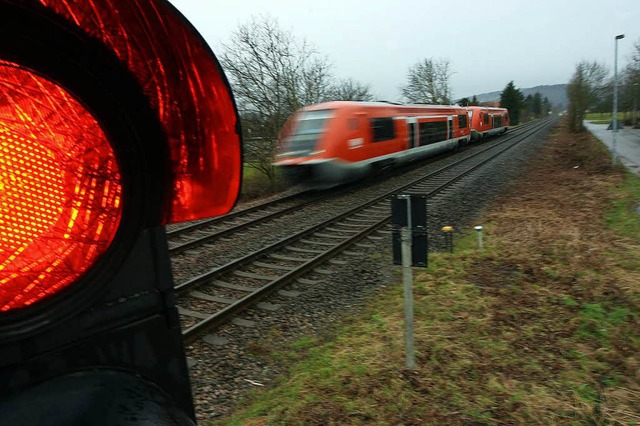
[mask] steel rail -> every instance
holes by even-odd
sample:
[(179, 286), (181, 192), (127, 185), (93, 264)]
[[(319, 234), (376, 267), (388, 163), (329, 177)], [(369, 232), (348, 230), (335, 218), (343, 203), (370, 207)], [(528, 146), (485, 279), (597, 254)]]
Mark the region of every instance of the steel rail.
[[(391, 195), (405, 190), (430, 178), (444, 173), (453, 169), (484, 154), (490, 154), (479, 162), (456, 173), (446, 181), (421, 194), (431, 198), (509, 150), (530, 136), (547, 128), (554, 121), (548, 120), (528, 132), (518, 141), (505, 147), (500, 144), (466, 157), (399, 188), (380, 196), (323, 223), (312, 227), (263, 249), (200, 276), (176, 287), (177, 293), (182, 294), (205, 282), (212, 280), (237, 269), (251, 262), (316, 232), (321, 229), (329, 227), (352, 215), (383, 202)], [(373, 224), (365, 226), (353, 236), (344, 239), (337, 244), (333, 244), (327, 250), (243, 297), (235, 301), (225, 308), (211, 315), (185, 330), (182, 335), (186, 344), (191, 343), (197, 339), (199, 335), (228, 321), (231, 317), (247, 308), (288, 283), (302, 276), (342, 251), (347, 247), (364, 238), (379, 229), (390, 221), (391, 215), (387, 213), (380, 218), (373, 219)]]

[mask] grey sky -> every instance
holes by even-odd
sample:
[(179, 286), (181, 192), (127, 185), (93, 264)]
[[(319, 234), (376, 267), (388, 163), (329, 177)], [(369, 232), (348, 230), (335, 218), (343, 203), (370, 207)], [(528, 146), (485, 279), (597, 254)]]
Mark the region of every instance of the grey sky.
[(613, 74), (614, 35), (625, 33), (625, 39), (619, 41), (618, 64), (620, 68), (625, 65), (634, 43), (640, 40), (640, 0), (513, 0), (509, 1), (385, 0), (231, 0), (169, 0), (194, 24), (216, 53), (239, 24), (248, 22), (252, 15), (267, 14), (277, 19), (283, 29), (292, 31), (297, 38), (309, 41), (333, 63), (337, 77), (351, 77), (370, 86), (380, 99), (399, 100), (398, 86), (404, 84), (407, 68), (424, 57), (448, 58), (455, 73), (452, 78), (454, 99), (502, 89), (511, 79), (520, 88), (568, 82), (577, 62), (584, 59), (605, 63)]

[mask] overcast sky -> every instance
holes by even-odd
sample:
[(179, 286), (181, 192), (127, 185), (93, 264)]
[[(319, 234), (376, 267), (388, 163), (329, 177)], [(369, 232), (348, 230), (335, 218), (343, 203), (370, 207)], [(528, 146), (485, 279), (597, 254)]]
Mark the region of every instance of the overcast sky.
[(619, 69), (624, 66), (635, 42), (640, 42), (640, 0), (488, 0), (482, 1), (450, 0), (170, 0), (193, 24), (217, 53), (238, 26), (249, 21), (251, 16), (268, 15), (277, 19), (282, 29), (289, 30), (298, 38), (309, 41), (332, 62), (335, 76), (353, 78), (370, 86), (379, 99), (400, 100), (399, 86), (405, 83), (407, 68), (423, 58), (448, 58), (455, 73), (451, 80), (454, 99), (502, 89), (512, 79), (518, 88), (566, 83), (580, 60), (595, 60), (606, 64), (613, 75), (614, 35), (625, 34), (625, 38), (619, 41), (618, 62)]

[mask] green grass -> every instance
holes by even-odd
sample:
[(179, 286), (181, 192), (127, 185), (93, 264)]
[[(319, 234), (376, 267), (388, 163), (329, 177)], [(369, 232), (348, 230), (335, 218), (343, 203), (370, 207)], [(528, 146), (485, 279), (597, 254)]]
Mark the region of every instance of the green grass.
[[(607, 112), (605, 113), (589, 113), (585, 115), (585, 119), (588, 120), (599, 120), (606, 121), (608, 124), (612, 119), (613, 115), (612, 112)], [(623, 120), (626, 116), (632, 114), (629, 112), (618, 112), (618, 120)]]
[(640, 180), (631, 173), (627, 173), (627, 175), (622, 186), (615, 191), (615, 197), (607, 216), (608, 223), (611, 228), (622, 235), (640, 241)]
[[(613, 115), (610, 111), (606, 113), (592, 113), (586, 114), (585, 119), (590, 122), (594, 124), (610, 124), (612, 120)], [(632, 112), (618, 112), (618, 121), (625, 125), (632, 125)]]
[(274, 182), (270, 181), (267, 175), (257, 169), (246, 164), (243, 165), (243, 179), (241, 191), (241, 198), (247, 200), (267, 196), (281, 191), (287, 187), (282, 174), (279, 169), (275, 170), (275, 175)]

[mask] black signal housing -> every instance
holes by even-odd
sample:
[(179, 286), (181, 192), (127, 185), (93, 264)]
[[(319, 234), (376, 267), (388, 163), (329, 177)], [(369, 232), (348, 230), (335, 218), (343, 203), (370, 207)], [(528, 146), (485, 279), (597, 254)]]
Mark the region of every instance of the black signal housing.
[[(120, 165), (122, 188), (122, 215), (117, 234), (105, 252), (78, 281), (52, 296), (25, 308), (0, 314), (0, 418), (17, 420), (25, 424), (192, 424), (195, 419), (178, 315), (175, 307), (173, 287), (164, 223), (188, 215), (188, 205), (175, 214), (176, 183), (180, 172), (163, 118), (141, 81), (106, 42), (45, 2), (0, 0), (0, 37), (11, 42), (0, 43), (0, 60), (17, 64), (56, 83), (74, 96), (96, 119), (107, 136)], [(234, 164), (219, 166), (223, 172), (235, 176), (219, 198), (232, 207), (240, 182), (240, 132), (235, 106), (223, 73), (212, 55), (211, 64), (218, 66), (219, 78), (230, 102), (224, 105), (226, 121), (224, 135), (217, 143), (237, 144), (221, 154), (220, 160), (229, 160)], [(184, 19), (163, 0), (137, 1), (151, 8), (160, 6)], [(127, 1), (110, 1), (112, 7), (128, 8)]]

